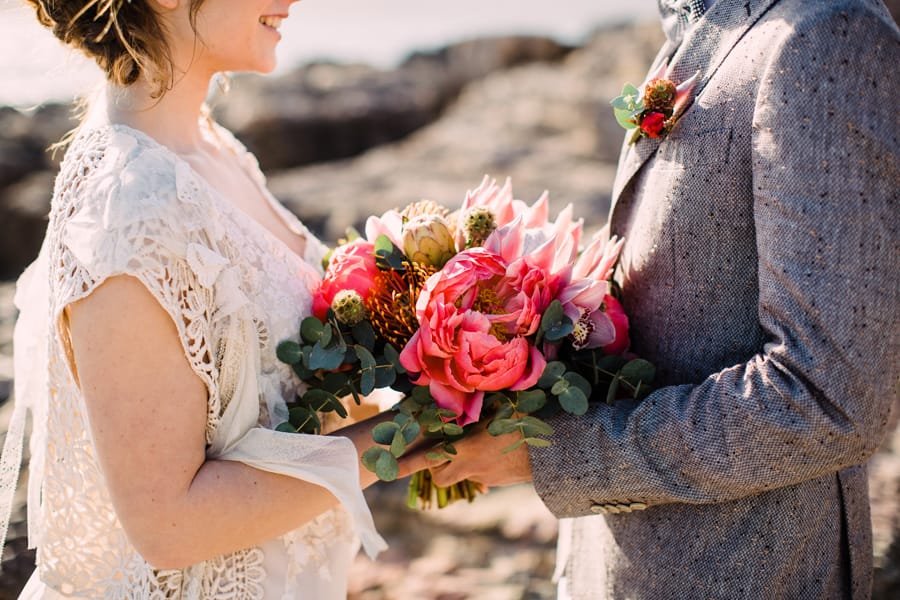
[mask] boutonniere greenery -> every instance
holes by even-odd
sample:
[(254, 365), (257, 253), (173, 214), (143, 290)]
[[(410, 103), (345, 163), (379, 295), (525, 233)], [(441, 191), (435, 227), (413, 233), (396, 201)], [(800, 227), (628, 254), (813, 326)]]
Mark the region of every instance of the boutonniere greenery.
[(664, 62), (656, 72), (639, 88), (626, 83), (621, 95), (611, 102), (617, 122), (627, 130), (635, 130), (628, 142), (632, 145), (642, 137), (655, 138), (663, 137), (669, 133), (686, 107), (699, 75), (699, 71), (687, 80), (679, 84), (672, 80), (668, 73), (668, 63)]

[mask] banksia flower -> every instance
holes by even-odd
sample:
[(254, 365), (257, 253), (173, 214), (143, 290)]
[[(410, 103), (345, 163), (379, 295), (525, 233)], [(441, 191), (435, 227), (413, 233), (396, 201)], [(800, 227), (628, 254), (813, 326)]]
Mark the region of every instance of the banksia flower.
[(436, 267), (414, 263), (406, 263), (406, 270), (401, 272), (393, 270), (380, 271), (376, 278), (372, 294), (366, 302), (370, 322), (379, 335), (398, 348), (403, 348), (420, 326), (415, 313), (415, 306), (420, 293), (429, 277), (437, 271)]
[(367, 314), (362, 296), (357, 291), (350, 289), (346, 289), (337, 293), (332, 301), (331, 308), (339, 322), (352, 327), (356, 325), (365, 319)]
[(497, 227), (494, 216), (491, 211), (483, 207), (474, 207), (467, 214), (464, 221), (464, 232), (467, 248), (482, 246), (489, 236)]
[(455, 254), (455, 244), (447, 222), (442, 216), (435, 214), (427, 214), (414, 217), (403, 225), (402, 241), (404, 253), (411, 262), (435, 267), (439, 269)]

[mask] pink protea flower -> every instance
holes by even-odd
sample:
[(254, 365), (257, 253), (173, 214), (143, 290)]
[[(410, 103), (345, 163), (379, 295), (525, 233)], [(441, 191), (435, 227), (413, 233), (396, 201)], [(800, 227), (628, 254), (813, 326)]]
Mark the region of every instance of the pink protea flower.
[(400, 363), (414, 375), (418, 385), (427, 385), (438, 406), (454, 411), (461, 426), (479, 420), (485, 392), (505, 390), (525, 390), (536, 384), (546, 365), (544, 357), (527, 337), (535, 333), (539, 327), (541, 316), (562, 285), (562, 279), (539, 268), (525, 256), (510, 264), (499, 255), (481, 248), (474, 248), (462, 252), (449, 261), (444, 269), (431, 277), (419, 297), (416, 310), (420, 328), (401, 352)]
[(314, 316), (324, 321), (336, 294), (343, 290), (355, 290), (364, 301), (370, 296), (375, 283), (375, 278), (378, 273), (374, 255), (374, 245), (362, 239), (358, 239), (339, 247), (334, 251), (323, 279), (313, 296), (312, 311)]
[(549, 209), (549, 196), (546, 191), (533, 205), (529, 206), (523, 201), (513, 198), (511, 179), (507, 179), (502, 187), (498, 186), (496, 181), (485, 175), (480, 185), (475, 189), (468, 192), (461, 208), (456, 215), (457, 247), (462, 249), (474, 245), (481, 245), (483, 240), (479, 239), (472, 245), (467, 237), (467, 221), (473, 210), (478, 209), (489, 211), (495, 229), (501, 229), (519, 218), (524, 227), (541, 229), (548, 225)]

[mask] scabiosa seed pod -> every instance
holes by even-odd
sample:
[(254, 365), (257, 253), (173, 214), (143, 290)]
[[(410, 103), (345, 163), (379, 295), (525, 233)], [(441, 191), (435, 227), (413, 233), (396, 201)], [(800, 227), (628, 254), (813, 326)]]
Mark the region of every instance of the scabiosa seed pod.
[(677, 86), (673, 81), (661, 78), (650, 80), (645, 88), (644, 97), (644, 106), (646, 111), (655, 111), (670, 114), (673, 110), (675, 104), (677, 92)]
[(464, 221), (464, 231), (467, 248), (482, 246), (487, 239), (497, 228), (496, 222), (493, 214), (489, 209), (482, 207), (474, 207), (467, 214)]
[(352, 327), (358, 324), (366, 318), (366, 311), (363, 299), (357, 291), (350, 289), (346, 289), (337, 293), (332, 301), (331, 308), (339, 322)]

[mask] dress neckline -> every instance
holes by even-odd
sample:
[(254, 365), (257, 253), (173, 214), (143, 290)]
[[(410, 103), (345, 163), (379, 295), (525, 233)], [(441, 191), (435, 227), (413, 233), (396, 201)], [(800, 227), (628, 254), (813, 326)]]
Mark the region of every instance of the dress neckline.
[(290, 260), (296, 261), (319, 277), (318, 270), (309, 262), (308, 258), (314, 244), (313, 237), (306, 226), (297, 219), (292, 223), (282, 211), (286, 212), (270, 192), (258, 179), (255, 173), (250, 172), (245, 162), (248, 151), (244, 150), (242, 156), (234, 145), (222, 140), (220, 135), (210, 127), (201, 123), (201, 128), (218, 139), (219, 148), (233, 153), (238, 160), (239, 167), (261, 193), (266, 203), (288, 230), (304, 237), (304, 255), (300, 255), (291, 248), (287, 244), (261, 223), (244, 211), (227, 200), (219, 190), (214, 186), (187, 161), (176, 152), (147, 133), (131, 126), (119, 123), (108, 123), (91, 129), (109, 128), (114, 131), (119, 131), (141, 140), (160, 150), (189, 171), (191, 175), (211, 198), (230, 216), (233, 222), (240, 226), (245, 223), (251, 230), (255, 230), (280, 254)]

